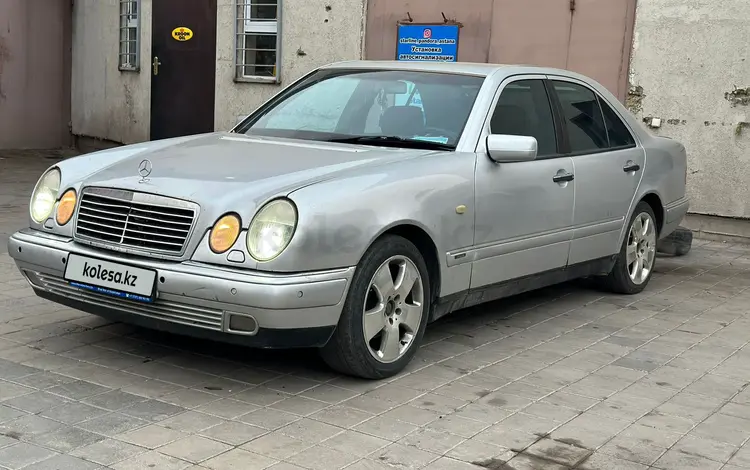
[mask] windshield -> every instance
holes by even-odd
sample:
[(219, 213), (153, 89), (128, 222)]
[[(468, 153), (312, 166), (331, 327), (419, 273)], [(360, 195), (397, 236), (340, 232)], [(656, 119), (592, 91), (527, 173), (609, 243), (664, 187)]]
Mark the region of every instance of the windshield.
[(236, 130), (249, 135), (261, 135), (311, 140), (352, 142), (375, 145), (393, 144), (399, 147), (422, 142), (427, 149), (430, 142), (442, 148), (454, 148), (459, 140), (484, 78), (475, 76), (431, 72), (366, 70), (355, 70), (319, 70), (290, 88), (246, 119)]

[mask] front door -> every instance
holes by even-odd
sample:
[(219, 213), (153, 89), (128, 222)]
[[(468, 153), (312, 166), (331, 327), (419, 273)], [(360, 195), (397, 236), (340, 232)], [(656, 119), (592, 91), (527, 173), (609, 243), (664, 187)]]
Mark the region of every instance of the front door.
[(610, 256), (619, 252), (620, 234), (627, 221), (630, 208), (640, 181), (645, 163), (644, 150), (638, 146), (627, 127), (613, 109), (592, 89), (580, 82), (566, 78), (551, 77), (551, 83), (560, 104), (564, 131), (567, 137), (567, 145), (575, 167), (576, 188), (574, 225), (575, 229), (569, 259), (571, 265)]
[(525, 162), (495, 163), (485, 154), (482, 143), (478, 148), (476, 171), (475, 243), (472, 268), (471, 288), (480, 288), (508, 280), (566, 267), (571, 238), (576, 179), (571, 179), (574, 171), (572, 158), (560, 155), (553, 116), (543, 77), (515, 78), (502, 88), (484, 133), (518, 135), (536, 137), (538, 146), (537, 159)]
[(152, 54), (150, 59), (151, 85), (151, 140), (162, 139), (214, 131), (214, 117), (216, 62), (217, 0), (157, 0), (152, 3)]

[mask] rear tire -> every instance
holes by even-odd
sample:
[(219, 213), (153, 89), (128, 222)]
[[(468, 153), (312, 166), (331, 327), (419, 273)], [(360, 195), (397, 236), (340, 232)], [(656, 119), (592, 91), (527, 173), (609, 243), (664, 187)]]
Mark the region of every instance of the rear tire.
[(401, 372), (411, 360), (419, 347), (426, 327), (431, 306), (431, 287), (426, 263), (416, 246), (407, 239), (393, 235), (386, 235), (375, 242), (365, 253), (356, 269), (337, 328), (329, 342), (321, 349), (321, 356), (332, 369), (342, 373), (368, 379), (383, 379)]
[(606, 289), (619, 294), (637, 294), (644, 290), (652, 276), (656, 258), (656, 249), (658, 234), (654, 212), (648, 203), (641, 201), (637, 206), (628, 223), (628, 228), (623, 241), (620, 252), (613, 268), (607, 277), (603, 279), (603, 285)]

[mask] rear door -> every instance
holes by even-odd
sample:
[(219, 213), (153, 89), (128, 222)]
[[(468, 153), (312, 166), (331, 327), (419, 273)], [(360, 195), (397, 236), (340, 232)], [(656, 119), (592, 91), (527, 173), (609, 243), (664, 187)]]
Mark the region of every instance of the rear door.
[(573, 223), (574, 231), (568, 263), (572, 265), (609, 256), (619, 252), (619, 240), (622, 229), (627, 220), (631, 205), (641, 178), (645, 162), (645, 154), (619, 116), (605, 100), (584, 83), (574, 79), (550, 76), (550, 87), (555, 105), (559, 107), (563, 129), (564, 145), (574, 164), (576, 189)]

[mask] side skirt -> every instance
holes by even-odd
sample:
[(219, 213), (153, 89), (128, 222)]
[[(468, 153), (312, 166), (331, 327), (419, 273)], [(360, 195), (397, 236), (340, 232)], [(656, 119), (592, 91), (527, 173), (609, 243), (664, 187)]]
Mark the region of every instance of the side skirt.
[(617, 255), (607, 257), (576, 264), (561, 268), (531, 275), (460, 292), (438, 299), (432, 313), (430, 321), (434, 321), (452, 312), (480, 304), (508, 297), (549, 286), (585, 277), (608, 274), (613, 268), (616, 261)]

